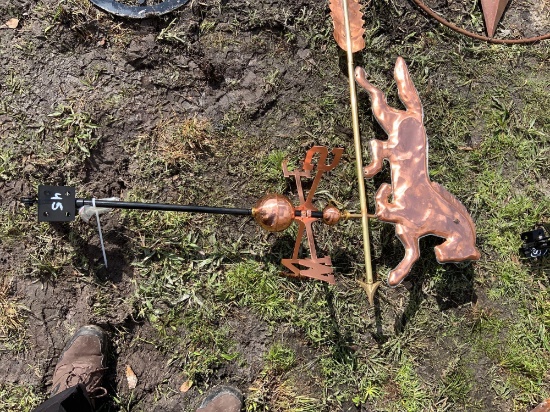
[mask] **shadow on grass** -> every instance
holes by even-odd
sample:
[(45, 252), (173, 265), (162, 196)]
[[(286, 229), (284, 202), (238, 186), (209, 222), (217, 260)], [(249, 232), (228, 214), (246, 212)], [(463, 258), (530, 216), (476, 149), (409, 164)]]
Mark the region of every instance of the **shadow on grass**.
[[(130, 255), (126, 249), (129, 240), (122, 234), (123, 228), (112, 228), (107, 230), (103, 229), (103, 233), (108, 267), (104, 267), (102, 248), (92, 244), (79, 233), (79, 231), (74, 229), (71, 224), (56, 222), (51, 222), (51, 227), (59, 236), (67, 241), (73, 247), (74, 251), (73, 263), (74, 267), (82, 267), (84, 262), (89, 261), (90, 269), (97, 277), (101, 282), (110, 281), (114, 283), (122, 282), (124, 269), (130, 265), (126, 257)], [(96, 232), (95, 236), (99, 239), (99, 234)]]
[(333, 347), (333, 358), (338, 362), (342, 363), (347, 362), (351, 359), (353, 359), (354, 352), (351, 332), (348, 328), (345, 334), (341, 334), (341, 328), (337, 319), (337, 312), (334, 303), (333, 292), (325, 282), (323, 285), (324, 291), (324, 296), (325, 296), (329, 312), (330, 326), (332, 337), (331, 341), (334, 342)]
[(442, 243), (444, 239), (431, 236), (420, 240), (421, 258), (417, 261), (410, 274), (405, 280), (410, 296), (408, 303), (402, 314), (395, 321), (395, 333), (401, 333), (419, 310), (422, 303), (429, 295), (434, 297), (440, 311), (456, 308), (468, 303), (474, 303), (478, 300), (473, 288), (474, 278), (473, 265), (467, 262), (456, 264), (439, 264), (435, 258), (434, 247)]
[[(356, 250), (349, 250), (338, 247), (327, 250), (319, 248), (316, 244), (317, 255), (320, 257), (330, 256), (335, 275), (353, 272), (353, 262), (357, 262), (358, 255)], [(290, 259), (293, 254), (295, 243), (295, 238), (289, 235), (283, 235), (277, 239), (270, 249), (268, 254), (260, 259), (264, 262), (268, 262), (277, 265), (281, 265), (281, 259)], [(308, 247), (304, 246), (307, 242), (305, 234), (304, 240), (300, 248), (299, 254), (299, 258), (308, 258), (311, 256)]]

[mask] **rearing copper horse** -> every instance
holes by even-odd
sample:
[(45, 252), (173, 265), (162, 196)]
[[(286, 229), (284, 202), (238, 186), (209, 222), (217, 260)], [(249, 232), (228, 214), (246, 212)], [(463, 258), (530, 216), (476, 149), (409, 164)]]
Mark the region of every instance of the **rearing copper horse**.
[(398, 87), (399, 97), (407, 110), (403, 111), (389, 106), (383, 92), (367, 81), (365, 71), (358, 66), (355, 71), (356, 81), (370, 94), (374, 116), (388, 135), (388, 139), (384, 141), (374, 139), (370, 141), (371, 163), (364, 168), (364, 177), (371, 178), (381, 170), (384, 158), (390, 161), (392, 186), (386, 183), (382, 184), (376, 193), (376, 215), (380, 220), (395, 223), (396, 234), (405, 247), (405, 256), (398, 266), (390, 272), (388, 282), (389, 286), (396, 286), (407, 276), (419, 255), (419, 238), (430, 235), (446, 238), (445, 242), (435, 247), (436, 259), (441, 263), (480, 259), (480, 254), (475, 245), (476, 236), (474, 224), (466, 209), (456, 198), (437, 183), (430, 181), (427, 166), (427, 139), (423, 121), (423, 110), (418, 93), (410, 77), (405, 61), (399, 56), (395, 66), (394, 76)]

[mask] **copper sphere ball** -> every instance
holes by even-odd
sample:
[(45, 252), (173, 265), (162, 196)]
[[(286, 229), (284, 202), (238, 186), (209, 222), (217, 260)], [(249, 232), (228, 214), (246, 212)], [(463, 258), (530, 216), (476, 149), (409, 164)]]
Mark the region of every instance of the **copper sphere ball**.
[(253, 216), (258, 224), (267, 231), (274, 232), (282, 231), (289, 227), (294, 219), (295, 214), (294, 207), (287, 197), (277, 194), (268, 194), (259, 200), (253, 209)]
[(323, 222), (328, 225), (331, 226), (337, 224), (341, 218), (341, 212), (334, 206), (327, 206), (323, 211)]

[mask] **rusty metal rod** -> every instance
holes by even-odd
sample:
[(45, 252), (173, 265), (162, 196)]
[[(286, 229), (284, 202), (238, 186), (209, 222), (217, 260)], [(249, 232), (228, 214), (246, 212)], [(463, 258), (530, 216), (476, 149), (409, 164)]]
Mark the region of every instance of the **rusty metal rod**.
[(459, 27), (440, 16), (429, 7), (421, 0), (412, 0), (415, 4), (431, 17), (452, 30), (471, 38), (497, 44), (524, 44), (537, 42), (550, 39), (550, 33), (543, 35), (528, 38), (512, 39), (499, 39), (481, 35), (471, 32)]

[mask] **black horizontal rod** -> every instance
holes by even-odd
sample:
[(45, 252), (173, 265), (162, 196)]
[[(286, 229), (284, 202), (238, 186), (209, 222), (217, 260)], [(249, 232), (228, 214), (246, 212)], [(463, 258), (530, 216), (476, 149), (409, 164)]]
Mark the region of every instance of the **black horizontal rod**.
[[(121, 209), (153, 210), (178, 212), (197, 213), (219, 214), (238, 215), (252, 215), (252, 209), (215, 207), (191, 205), (184, 205), (153, 203), (114, 201), (95, 199), (95, 206), (98, 207)], [(77, 208), (84, 206), (92, 206), (94, 202), (90, 199), (84, 199), (76, 198), (75, 203)], [(323, 213), (318, 211), (312, 211), (311, 216), (315, 218), (323, 218)], [(300, 216), (302, 215), (301, 211), (297, 210), (295, 212), (295, 216)]]
[[(198, 213), (219, 214), (242, 215), (252, 215), (252, 209), (231, 208), (199, 206), (195, 205), (181, 205), (171, 204), (151, 203), (131, 202), (117, 201), (101, 200), (95, 199), (95, 206), (98, 207), (124, 209), (153, 210), (179, 212)], [(79, 208), (83, 206), (92, 206), (92, 199), (76, 199), (76, 207)]]

